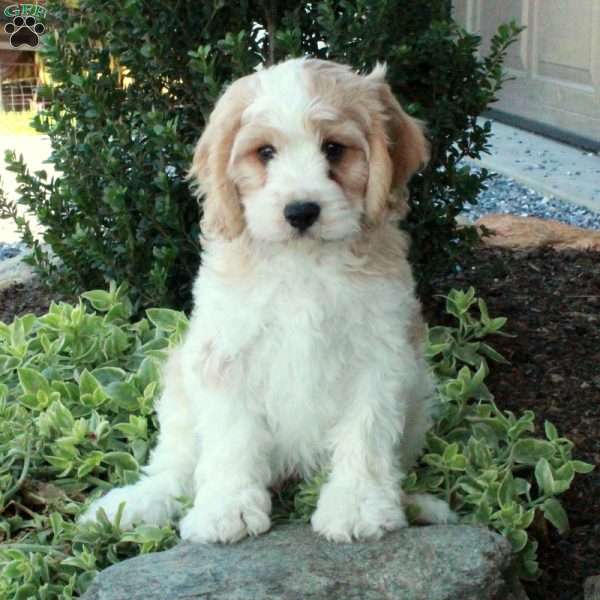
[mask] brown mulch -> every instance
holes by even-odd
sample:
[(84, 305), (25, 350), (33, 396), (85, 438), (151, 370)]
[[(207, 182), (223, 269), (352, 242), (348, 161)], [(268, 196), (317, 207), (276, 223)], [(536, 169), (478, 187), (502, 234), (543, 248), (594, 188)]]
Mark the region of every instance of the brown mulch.
[[(575, 442), (574, 456), (598, 466), (590, 475), (577, 476), (570, 490), (561, 497), (569, 516), (571, 530), (560, 537), (552, 527), (538, 534), (541, 578), (525, 587), (531, 600), (582, 600), (585, 577), (600, 575), (600, 253), (581, 251), (526, 250), (517, 251), (483, 248), (464, 264), (461, 272), (437, 279), (432, 286), (438, 294), (446, 294), (452, 287), (465, 289), (472, 285), (479, 296), (485, 299), (491, 316), (506, 316), (508, 321), (505, 331), (516, 337), (495, 337), (489, 341), (510, 361), (510, 365), (493, 365), (487, 383), (500, 407), (518, 412), (529, 409), (534, 411), (539, 432), (543, 433), (545, 419), (553, 421), (560, 433)], [(10, 322), (14, 315), (28, 312), (45, 313), (52, 297), (35, 283), (0, 291), (0, 321)], [(433, 321), (442, 321), (444, 300), (432, 297), (425, 310)]]
[(57, 302), (65, 297), (61, 294), (48, 292), (48, 290), (40, 284), (38, 280), (33, 279), (25, 283), (20, 283), (0, 290), (0, 322), (11, 323), (16, 316), (21, 316), (28, 313), (32, 313), (39, 316), (45, 314), (53, 300)]
[[(529, 409), (535, 413), (538, 430), (543, 436), (543, 422), (549, 419), (561, 433), (573, 441), (575, 458), (595, 464), (596, 468), (590, 475), (577, 475), (572, 486), (561, 498), (569, 516), (571, 530), (561, 537), (551, 526), (538, 534), (540, 567), (544, 572), (539, 580), (525, 586), (531, 600), (581, 600), (584, 578), (600, 574), (600, 253), (585, 251), (554, 251), (548, 248), (516, 251), (482, 248), (463, 267), (462, 272), (437, 279), (433, 286), (437, 293), (446, 294), (452, 287), (466, 289), (471, 285), (486, 302), (491, 316), (506, 316), (508, 320), (505, 330), (516, 337), (490, 337), (490, 344), (510, 361), (510, 365), (492, 364), (488, 385), (499, 407), (517, 412)], [(437, 298), (427, 307), (440, 321), (445, 301)]]

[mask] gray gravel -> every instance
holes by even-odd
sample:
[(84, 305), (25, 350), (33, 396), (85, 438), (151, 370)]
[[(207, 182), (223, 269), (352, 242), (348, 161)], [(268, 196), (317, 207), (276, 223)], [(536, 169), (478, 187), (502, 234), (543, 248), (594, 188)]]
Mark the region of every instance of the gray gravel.
[(594, 212), (584, 207), (549, 196), (541, 194), (532, 189), (518, 183), (514, 180), (496, 173), (494, 178), (487, 182), (488, 189), (480, 193), (477, 206), (467, 206), (462, 214), (473, 222), (483, 215), (491, 213), (510, 214), (520, 216), (532, 216), (544, 219), (551, 219), (575, 226), (591, 229), (600, 229), (600, 213)]
[(25, 244), (17, 243), (6, 243), (0, 242), (0, 260), (11, 258), (23, 252), (25, 252), (26, 248)]

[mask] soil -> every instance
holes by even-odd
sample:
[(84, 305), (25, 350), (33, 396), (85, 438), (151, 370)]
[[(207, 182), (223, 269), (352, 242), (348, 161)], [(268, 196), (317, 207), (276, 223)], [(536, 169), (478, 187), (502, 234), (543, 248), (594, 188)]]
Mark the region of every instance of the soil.
[(0, 322), (9, 323), (17, 316), (21, 316), (28, 313), (32, 313), (39, 316), (46, 313), (52, 301), (57, 302), (65, 298), (62, 294), (54, 293), (50, 292), (35, 279), (33, 279), (25, 283), (19, 283), (7, 288), (0, 289)]
[[(572, 487), (561, 498), (569, 516), (571, 530), (561, 537), (551, 526), (538, 531), (539, 559), (542, 575), (537, 581), (524, 584), (531, 600), (583, 600), (583, 581), (588, 577), (600, 574), (600, 253), (581, 251), (556, 252), (550, 249), (538, 249), (515, 251), (482, 247), (464, 264), (459, 272), (436, 279), (433, 283), (434, 294), (445, 294), (452, 288), (474, 287), (478, 296), (485, 298), (491, 316), (506, 316), (508, 320), (505, 331), (515, 337), (495, 337), (489, 342), (510, 361), (509, 365), (494, 364), (488, 379), (488, 385), (499, 406), (517, 413), (529, 408), (535, 413), (538, 431), (543, 432), (543, 422), (550, 419), (562, 434), (575, 442), (574, 457), (597, 466), (591, 474), (576, 477)], [(10, 322), (14, 316), (28, 312), (44, 314), (52, 299), (59, 299), (35, 284), (26, 284), (0, 291), (0, 321)], [(444, 299), (432, 296), (424, 307), (429, 320), (439, 323), (444, 319)]]
[[(536, 532), (539, 544), (538, 555), (542, 576), (537, 581), (524, 585), (531, 600), (583, 600), (583, 582), (588, 577), (600, 574), (600, 252), (570, 251), (557, 252), (547, 248), (517, 251), (483, 248), (463, 265), (461, 272), (437, 279), (433, 284), (434, 293), (445, 294), (452, 288), (466, 289), (471, 285), (486, 302), (491, 316), (503, 316), (509, 318), (504, 330), (516, 337), (490, 337), (490, 344), (510, 361), (509, 365), (493, 364), (487, 382), (499, 407), (518, 413), (529, 408), (536, 414), (537, 431), (543, 435), (544, 420), (552, 421), (561, 434), (575, 442), (574, 457), (597, 466), (589, 475), (577, 475), (571, 488), (560, 497), (570, 519), (570, 531), (561, 537), (552, 526)], [(425, 306), (428, 316), (439, 323), (442, 319), (445, 300), (438, 298)]]

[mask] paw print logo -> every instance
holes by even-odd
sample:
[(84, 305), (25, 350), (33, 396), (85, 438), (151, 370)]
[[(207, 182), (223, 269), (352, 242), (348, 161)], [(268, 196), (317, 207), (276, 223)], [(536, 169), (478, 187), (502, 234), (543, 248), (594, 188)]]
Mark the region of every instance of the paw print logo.
[(28, 45), (35, 48), (39, 42), (39, 36), (44, 33), (45, 28), (42, 23), (37, 21), (35, 17), (31, 16), (24, 18), (21, 16), (15, 16), (13, 20), (5, 25), (4, 29), (6, 33), (10, 34), (10, 43), (14, 48), (24, 45)]

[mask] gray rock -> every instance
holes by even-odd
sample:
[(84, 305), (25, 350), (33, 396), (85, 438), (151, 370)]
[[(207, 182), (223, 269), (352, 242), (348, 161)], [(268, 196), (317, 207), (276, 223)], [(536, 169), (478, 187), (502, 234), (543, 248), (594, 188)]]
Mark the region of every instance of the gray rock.
[(166, 552), (136, 557), (113, 566), (98, 574), (83, 600), (190, 600), (199, 599), (222, 600), (380, 600), (506, 600), (513, 598), (503, 577), (509, 565), (511, 552), (508, 542), (500, 536), (483, 528), (468, 526), (445, 526), (411, 527), (388, 535), (379, 541), (349, 544), (330, 543), (319, 537), (307, 526), (279, 525), (266, 535), (229, 546), (182, 544)]

